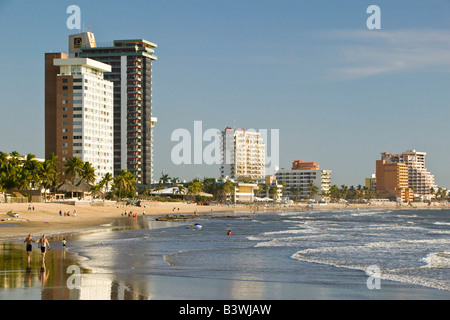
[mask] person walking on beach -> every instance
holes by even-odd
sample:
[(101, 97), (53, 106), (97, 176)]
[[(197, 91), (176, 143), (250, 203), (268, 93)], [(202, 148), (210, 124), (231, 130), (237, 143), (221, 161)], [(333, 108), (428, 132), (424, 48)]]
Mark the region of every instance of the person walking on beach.
[(35, 242), (35, 243), (39, 241), (37, 240), (33, 240), (31, 235), (30, 233), (24, 241), (25, 244), (26, 242), (26, 249), (28, 256), (28, 261), (30, 260), (32, 248), (32, 243)]
[(45, 236), (44, 234), (41, 239), (38, 241), (41, 248), (42, 258), (42, 260), (45, 260), (45, 256), (47, 248), (48, 246), (48, 249), (51, 249), (50, 245), (48, 241)]

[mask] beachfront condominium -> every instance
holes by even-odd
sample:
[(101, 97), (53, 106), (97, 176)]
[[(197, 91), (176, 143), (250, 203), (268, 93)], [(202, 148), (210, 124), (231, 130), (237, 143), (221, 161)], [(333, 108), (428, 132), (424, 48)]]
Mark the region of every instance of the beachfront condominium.
[(304, 162), (300, 160), (294, 160), (291, 170), (281, 169), (275, 175), (278, 183), (284, 183), (285, 187), (284, 194), (296, 200), (305, 199), (313, 199), (317, 201), (329, 201), (329, 194), (332, 170), (321, 170), (319, 165), (315, 162)]
[(90, 162), (95, 170), (98, 182), (107, 172), (112, 173), (113, 167), (113, 83), (104, 79), (104, 72), (111, 72), (111, 66), (88, 58), (72, 58), (63, 53), (45, 53), (45, 156), (48, 160), (53, 152), (61, 163), (62, 171), (67, 160), (73, 157), (78, 157), (84, 162)]
[(384, 197), (388, 198), (393, 197), (393, 200), (405, 202), (412, 202), (414, 199), (413, 190), (409, 187), (408, 178), (408, 167), (405, 163), (387, 161), (386, 159), (376, 160), (376, 190), (381, 193)]
[(228, 178), (236, 180), (241, 177), (247, 177), (251, 179), (264, 179), (265, 175), (265, 145), (260, 133), (255, 131), (248, 131), (244, 129), (232, 129), (231, 127), (227, 127), (224, 131), (221, 132), (220, 141), (222, 154), (221, 159), (222, 163), (220, 169), (222, 178), (228, 177)]
[[(418, 197), (422, 197), (423, 200), (430, 200), (433, 195), (433, 189), (436, 190), (437, 186), (435, 183), (434, 176), (425, 168), (425, 160), (426, 152), (418, 152), (415, 150), (408, 150), (401, 154), (392, 154), (385, 152), (381, 153), (381, 160), (385, 160), (388, 163), (402, 163), (406, 165), (408, 170), (408, 185)], [(378, 177), (377, 179), (377, 190), (378, 188)]]
[[(152, 62), (158, 59), (153, 53), (157, 45), (142, 39), (133, 39), (129, 40), (115, 40), (113, 44), (101, 46), (92, 46), (89, 41), (83, 42), (75, 53), (79, 57), (90, 58), (110, 65), (112, 69), (110, 73), (105, 74), (105, 79), (112, 81), (114, 85), (114, 175), (118, 174), (122, 169), (129, 171), (135, 176), (137, 183), (146, 185), (152, 183), (153, 151), (153, 129), (157, 118), (152, 116)], [(85, 33), (72, 36), (74, 44), (77, 38), (82, 40)]]

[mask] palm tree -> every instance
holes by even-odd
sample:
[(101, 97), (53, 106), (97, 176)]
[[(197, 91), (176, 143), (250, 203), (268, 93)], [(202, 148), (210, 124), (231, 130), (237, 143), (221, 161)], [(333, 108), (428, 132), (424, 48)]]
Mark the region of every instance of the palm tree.
[(160, 182), (161, 180), (163, 184), (167, 183), (170, 179), (169, 175), (167, 174), (163, 174), (160, 179)]
[(297, 188), (291, 188), (291, 190), (290, 188), (291, 196), (295, 201), (299, 201), (298, 200), (300, 197), (302, 193), (300, 189), (301, 188), (295, 187)]
[(51, 161), (46, 160), (43, 165), (41, 175), (41, 185), (44, 189), (44, 196), (46, 192), (46, 190), (50, 189), (55, 186), (56, 186), (58, 173), (57, 169), (52, 165)]
[(183, 201), (185, 197), (184, 196), (185, 187), (183, 185), (179, 185), (177, 191), (176, 189), (176, 194), (181, 195), (182, 195)]
[(269, 189), (269, 196), (275, 201), (277, 201), (278, 197), (278, 188), (275, 186), (271, 186)]
[(201, 191), (202, 193), (203, 188), (203, 184), (200, 180), (196, 179), (192, 181), (191, 181), (188, 186), (188, 193), (195, 196), (196, 195), (198, 195)]
[(35, 156), (36, 155), (29, 153), (23, 162), (22, 170), (23, 172), (23, 176), (28, 178), (24, 182), (29, 185), (28, 186), (28, 187), (35, 188), (41, 182), (41, 178), (43, 167), (42, 163), (36, 160)]
[(58, 185), (60, 176), (60, 172), (58, 168), (60, 168), (61, 163), (58, 161), (58, 157), (53, 153), (52, 152), (49, 159), (45, 160), (43, 167), (43, 177), (49, 184), (47, 188), (54, 188)]
[(72, 183), (77, 177), (77, 179), (82, 176), (83, 170), (84, 165), (82, 160), (81, 159), (77, 157), (72, 157), (74, 158), (69, 159), (64, 166), (66, 170), (64, 171), (65, 175), (70, 175), (72, 178)]
[(311, 181), (308, 187), (308, 189), (310, 193), (310, 198), (313, 199), (319, 192), (319, 190), (317, 186), (312, 182)]
[(225, 195), (225, 199), (227, 199), (227, 196), (233, 194), (235, 190), (235, 186), (234, 182), (227, 180), (223, 185), (223, 192)]
[(96, 179), (95, 170), (90, 162), (85, 162), (82, 169), (81, 178), (85, 180), (89, 183), (91, 184), (95, 182)]
[(100, 183), (94, 185), (91, 190), (91, 195), (94, 196), (102, 196), (103, 198), (103, 194), (102, 190), (103, 186), (100, 181)]
[(127, 195), (132, 195), (130, 194), (135, 193), (135, 178), (131, 173), (127, 171), (122, 169), (116, 178), (114, 178), (114, 187), (116, 191), (119, 198), (122, 198)]
[(111, 173), (107, 172), (103, 178), (102, 178), (101, 182), (100, 182), (103, 187), (106, 193), (109, 189), (109, 186), (110, 184), (113, 180), (114, 179)]

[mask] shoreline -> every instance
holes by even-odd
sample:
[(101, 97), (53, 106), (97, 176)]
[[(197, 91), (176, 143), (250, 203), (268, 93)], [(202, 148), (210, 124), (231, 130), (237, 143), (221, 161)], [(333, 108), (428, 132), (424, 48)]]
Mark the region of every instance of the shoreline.
[[(131, 206), (102, 206), (89, 204), (80, 204), (74, 205), (52, 202), (54, 203), (0, 203), (0, 242), (12, 242), (22, 240), (29, 234), (36, 235), (46, 234), (47, 238), (63, 235), (71, 235), (110, 228), (113, 221), (121, 217), (124, 212), (132, 212), (138, 216), (142, 216), (145, 210), (145, 216), (151, 216), (161, 221), (182, 219), (199, 218), (205, 215), (230, 214), (262, 214), (266, 212), (298, 211), (311, 210), (324, 210), (328, 211), (339, 210), (388, 210), (445, 209), (450, 208), (438, 203), (430, 205), (421, 203), (413, 204), (413, 207), (404, 205), (399, 206), (395, 203), (386, 203), (374, 205), (360, 204), (340, 204), (334, 203), (323, 205), (314, 205), (314, 208), (308, 208), (308, 204), (299, 204), (288, 206), (240, 205), (225, 205), (205, 206), (176, 202), (156, 202), (148, 203), (145, 207)], [(6, 214), (10, 211), (19, 214), (18, 221)], [(60, 216), (60, 212), (70, 212), (70, 216)], [(77, 216), (72, 216), (75, 209)], [(29, 210), (29, 206), (34, 209)]]

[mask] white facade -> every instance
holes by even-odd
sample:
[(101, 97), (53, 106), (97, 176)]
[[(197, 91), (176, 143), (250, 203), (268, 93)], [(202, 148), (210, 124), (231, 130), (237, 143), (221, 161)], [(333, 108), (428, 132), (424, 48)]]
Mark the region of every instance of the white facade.
[(329, 194), (331, 179), (331, 170), (294, 170), (279, 170), (275, 175), (278, 183), (285, 182), (285, 189), (284, 193), (294, 197), (293, 189), (300, 189), (299, 199), (311, 199), (310, 186), (311, 182), (317, 187), (318, 193), (312, 198), (318, 201), (329, 201)]
[(239, 177), (249, 177), (253, 179), (264, 178), (265, 176), (265, 145), (259, 132), (251, 131), (247, 131), (243, 129), (232, 129), (228, 127), (228, 128), (221, 132), (221, 147), (222, 153), (221, 176), (236, 179)]
[(67, 59), (55, 59), (54, 64), (60, 67), (60, 75), (72, 75), (73, 79), (73, 157), (78, 157), (84, 162), (90, 162), (95, 170), (97, 181), (101, 180), (106, 173), (113, 173), (113, 83), (104, 79), (102, 73), (112, 71), (110, 66), (94, 60), (86, 58), (69, 58)]

